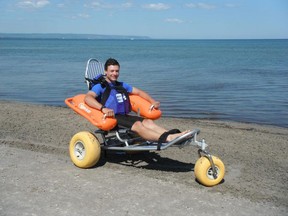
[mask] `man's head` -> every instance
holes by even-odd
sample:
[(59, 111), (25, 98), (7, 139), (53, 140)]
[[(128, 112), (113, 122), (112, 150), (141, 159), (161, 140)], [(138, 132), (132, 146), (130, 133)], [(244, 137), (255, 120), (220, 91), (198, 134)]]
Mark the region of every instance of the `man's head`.
[(119, 62), (115, 59), (111, 58), (109, 58), (106, 62), (104, 66), (105, 71), (106, 75), (106, 78), (110, 81), (112, 82), (117, 81), (117, 80), (119, 76), (120, 66)]
[(108, 67), (111, 65), (118, 65), (120, 70), (120, 65), (118, 61), (116, 59), (110, 58), (108, 59), (107, 59), (105, 64), (104, 67), (105, 71), (107, 71)]

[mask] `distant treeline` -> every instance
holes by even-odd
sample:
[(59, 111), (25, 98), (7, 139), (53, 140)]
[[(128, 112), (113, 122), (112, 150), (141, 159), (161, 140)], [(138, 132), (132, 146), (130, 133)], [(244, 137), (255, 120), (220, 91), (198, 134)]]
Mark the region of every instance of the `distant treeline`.
[(127, 39), (131, 40), (136, 39), (150, 39), (149, 37), (145, 36), (132, 36), (112, 35), (107, 35), (87, 34), (68, 34), (48, 33), (4, 33), (0, 33), (0, 38), (9, 38), (14, 39), (12, 38), (18, 39), (16, 38), (25, 39), (123, 39), (127, 40)]

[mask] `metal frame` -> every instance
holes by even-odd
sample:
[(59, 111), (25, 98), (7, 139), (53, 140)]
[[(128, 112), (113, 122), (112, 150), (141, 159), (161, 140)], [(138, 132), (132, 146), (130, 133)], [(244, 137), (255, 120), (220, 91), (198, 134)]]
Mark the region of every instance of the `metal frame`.
[[(132, 137), (129, 134), (128, 129), (123, 129), (121, 130), (117, 130), (114, 135), (110, 136), (106, 133), (100, 130), (95, 131), (96, 134), (101, 134), (103, 141), (102, 148), (106, 150), (131, 151), (156, 151), (157, 149), (158, 142), (146, 141), (139, 137)], [(161, 143), (160, 150), (163, 150), (173, 145), (183, 146), (189, 144), (194, 145), (203, 150), (204, 150), (209, 146), (205, 142), (205, 140), (200, 141), (202, 142), (197, 141), (197, 136), (200, 132), (199, 128), (189, 132), (175, 139), (170, 142), (165, 143)]]

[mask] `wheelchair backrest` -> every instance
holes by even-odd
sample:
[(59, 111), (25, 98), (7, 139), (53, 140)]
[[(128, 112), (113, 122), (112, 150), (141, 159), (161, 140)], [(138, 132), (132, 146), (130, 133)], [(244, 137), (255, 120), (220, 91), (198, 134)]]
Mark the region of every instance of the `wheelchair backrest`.
[(87, 62), (85, 73), (85, 81), (89, 90), (90, 90), (92, 85), (91, 80), (97, 76), (101, 75), (99, 74), (104, 74), (104, 64), (99, 61), (96, 59), (90, 58)]

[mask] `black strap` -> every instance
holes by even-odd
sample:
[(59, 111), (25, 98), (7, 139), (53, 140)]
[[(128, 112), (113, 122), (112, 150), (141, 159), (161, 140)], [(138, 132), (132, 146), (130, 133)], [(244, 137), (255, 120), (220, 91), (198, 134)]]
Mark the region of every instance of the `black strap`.
[(182, 132), (178, 129), (172, 129), (168, 131), (170, 132), (168, 133), (173, 134), (180, 133)]
[(161, 144), (166, 142), (167, 138), (169, 135), (170, 134), (168, 130), (167, 132), (165, 132), (160, 136), (158, 140), (157, 149), (158, 151), (161, 150)]
[(88, 78), (84, 78), (89, 82), (89, 90), (91, 90), (93, 86), (97, 84), (101, 84), (101, 87), (106, 89), (105, 90), (101, 96), (101, 101), (100, 103), (104, 106), (110, 95), (111, 91), (111, 89), (115, 89), (117, 92), (122, 94), (125, 95), (126, 99), (129, 103), (129, 107), (127, 112), (130, 112), (131, 108), (129, 97), (129, 93), (127, 91), (123, 86), (121, 82), (116, 81), (113, 85), (113, 86), (110, 85), (105, 78), (105, 75), (101, 74), (102, 75), (97, 75), (96, 77), (92, 79)]
[(102, 75), (95, 76), (97, 77), (92, 79), (88, 78), (85, 77), (85, 81), (86, 79), (89, 83), (89, 90), (91, 90), (93, 86), (97, 84), (101, 84), (101, 85), (103, 88), (107, 86), (108, 85), (109, 85), (105, 78), (105, 75), (101, 74)]
[(118, 92), (125, 95), (128, 101), (129, 99), (129, 94), (125, 88), (123, 87), (121, 83), (116, 81), (114, 85), (113, 86), (109, 85), (109, 84), (107, 81), (104, 83), (106, 88), (101, 97), (101, 104), (104, 105), (105, 105), (105, 104), (108, 99), (110, 95), (111, 90), (114, 89)]
[(182, 132), (178, 129), (172, 129), (168, 131), (163, 133), (159, 138), (158, 140), (157, 149), (158, 151), (161, 150), (161, 144), (166, 142), (168, 136), (171, 134), (181, 133)]

